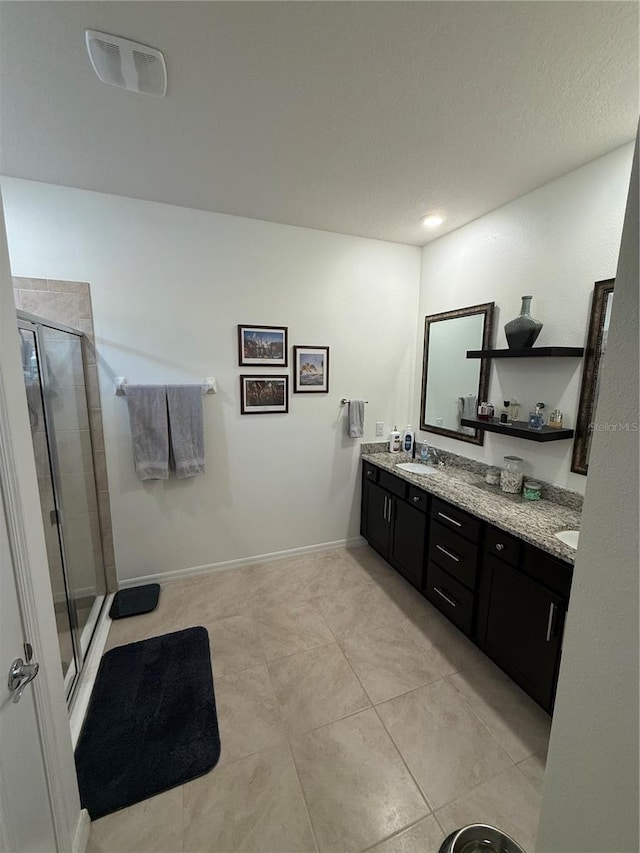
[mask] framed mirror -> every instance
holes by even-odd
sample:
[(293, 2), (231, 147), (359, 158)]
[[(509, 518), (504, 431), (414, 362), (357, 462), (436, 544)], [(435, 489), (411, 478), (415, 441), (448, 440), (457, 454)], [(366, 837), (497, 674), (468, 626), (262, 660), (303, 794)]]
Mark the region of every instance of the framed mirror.
[(421, 429), (467, 442), (482, 445), (485, 432), (460, 425), (461, 417), (477, 418), (477, 404), (488, 397), (489, 361), (485, 359), (466, 359), (467, 350), (487, 349), (491, 347), (495, 303), (491, 302), (447, 312), (426, 316), (425, 325), (420, 424)]
[(613, 301), (614, 279), (595, 282), (592, 300), (591, 312), (585, 353), (582, 379), (572, 457), (571, 471), (585, 476), (588, 472), (588, 464), (592, 434), (592, 426), (598, 399), (602, 369), (606, 351), (609, 325)]

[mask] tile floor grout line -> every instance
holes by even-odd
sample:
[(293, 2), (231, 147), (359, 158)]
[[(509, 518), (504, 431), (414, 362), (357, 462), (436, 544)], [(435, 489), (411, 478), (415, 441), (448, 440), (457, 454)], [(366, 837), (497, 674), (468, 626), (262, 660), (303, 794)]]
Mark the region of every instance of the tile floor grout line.
[(371, 846), (359, 852), (362, 853), (372, 853), (379, 846), (407, 832), (415, 827), (423, 821), (431, 817), (435, 818), (435, 814), (432, 811), (430, 814), (419, 818), (411, 823), (380, 840)]
[[(459, 673), (452, 673), (451, 676), (447, 676), (445, 679), (456, 692), (463, 703), (474, 716), (489, 733), (499, 746), (508, 756), (514, 765), (518, 765), (519, 761), (515, 759), (507, 749), (475, 710), (472, 704), (468, 702), (451, 681), (451, 677), (456, 675)], [(520, 760), (525, 760), (536, 752), (532, 752)]]
[[(287, 748), (293, 764), (302, 798), (305, 806), (307, 817), (316, 849), (317, 853), (320, 853), (320, 847), (311, 815), (311, 813), (303, 786), (289, 735), (285, 727), (283, 718), (282, 722), (285, 735)], [(274, 694), (280, 715), (282, 718), (282, 711), (275, 687), (268, 666), (267, 670), (272, 689)]]
[(375, 705), (373, 708), (384, 730), (387, 734), (406, 769), (425, 802), (429, 811), (428, 814), (434, 814), (434, 809), (424, 789), (415, 776), (404, 757), (399, 747), (385, 724)]

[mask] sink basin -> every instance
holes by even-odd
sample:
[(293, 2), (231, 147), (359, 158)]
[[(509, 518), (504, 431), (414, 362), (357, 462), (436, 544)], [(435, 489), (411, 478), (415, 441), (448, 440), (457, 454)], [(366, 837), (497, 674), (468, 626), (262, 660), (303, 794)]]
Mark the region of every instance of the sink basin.
[(422, 463), (408, 462), (406, 463), (401, 463), (396, 466), (398, 469), (419, 475), (425, 475), (437, 473), (437, 469)]
[(555, 533), (556, 538), (573, 549), (577, 549), (578, 545), (579, 535), (579, 530), (566, 530)]

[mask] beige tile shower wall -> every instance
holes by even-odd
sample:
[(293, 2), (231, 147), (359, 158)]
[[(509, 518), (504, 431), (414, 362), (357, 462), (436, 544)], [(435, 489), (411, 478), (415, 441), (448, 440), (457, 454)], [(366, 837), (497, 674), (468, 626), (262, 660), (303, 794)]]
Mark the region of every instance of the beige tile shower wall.
[(15, 277), (13, 281), (16, 307), (27, 312), (78, 329), (86, 334), (83, 340), (86, 384), (89, 410), (89, 433), (93, 451), (97, 498), (97, 507), (90, 507), (90, 521), (96, 547), (101, 547), (108, 591), (116, 591), (117, 585), (108, 481), (105, 458), (100, 395), (98, 381), (90, 286), (87, 282), (66, 281)]

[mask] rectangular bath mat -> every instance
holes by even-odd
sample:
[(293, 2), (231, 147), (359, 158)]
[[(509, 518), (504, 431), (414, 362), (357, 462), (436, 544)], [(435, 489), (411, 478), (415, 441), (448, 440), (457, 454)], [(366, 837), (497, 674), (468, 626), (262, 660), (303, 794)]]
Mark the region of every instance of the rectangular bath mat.
[(81, 803), (93, 820), (138, 802), (203, 775), (215, 766), (221, 754), (207, 630), (203, 627), (195, 627), (111, 649), (103, 656), (75, 754)]
[(118, 591), (114, 597), (109, 613), (110, 619), (119, 619), (151, 612), (157, 607), (160, 591), (160, 584), (154, 583), (129, 588)]

